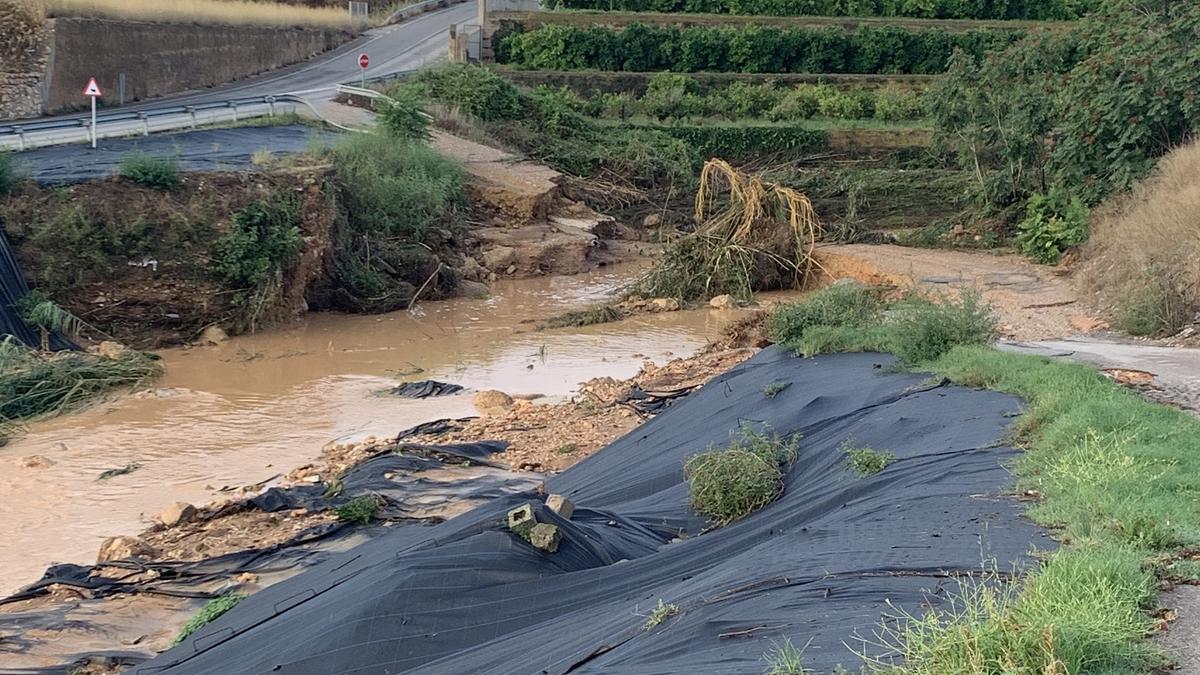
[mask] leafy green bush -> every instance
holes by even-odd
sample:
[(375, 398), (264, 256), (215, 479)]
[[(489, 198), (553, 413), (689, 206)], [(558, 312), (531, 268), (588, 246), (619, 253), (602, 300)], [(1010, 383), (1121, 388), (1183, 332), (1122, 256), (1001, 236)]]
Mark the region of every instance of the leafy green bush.
[(300, 205), (295, 197), (281, 193), (270, 198), (256, 201), (233, 214), (231, 231), (214, 244), (217, 274), (233, 288), (250, 289), (259, 287), (275, 279), (285, 265), (293, 261), (299, 253), (303, 240), (300, 229)]
[(886, 325), (888, 332), (887, 348), (905, 363), (914, 364), (930, 361), (948, 353), (952, 348), (962, 345), (985, 345), (994, 341), (996, 334), (996, 319), (990, 308), (975, 293), (964, 293), (957, 302), (944, 297), (937, 302), (914, 295), (895, 305), (890, 312)]
[(381, 505), (379, 496), (374, 495), (365, 495), (352, 499), (334, 510), (340, 521), (361, 525), (367, 525), (372, 521)]
[(857, 119), (865, 117), (866, 109), (860, 97), (825, 86), (818, 89), (818, 113), (823, 117), (846, 119)]
[(893, 453), (878, 451), (868, 447), (853, 447), (848, 440), (841, 448), (845, 456), (845, 463), (851, 471), (860, 477), (867, 477), (879, 474), (894, 462), (896, 458)]
[(424, 141), (430, 139), (429, 119), (423, 112), (417, 95), (410, 90), (395, 90), (392, 100), (378, 99), (375, 106), (380, 125), (388, 135), (400, 139)]
[(663, 132), (682, 141), (700, 157), (742, 158), (764, 153), (787, 151), (812, 151), (826, 148), (828, 144), (828, 135), (825, 131), (789, 126), (720, 124), (691, 126), (677, 125), (659, 128)]
[(729, 86), (712, 92), (708, 97), (708, 108), (717, 114), (729, 119), (760, 118), (779, 104), (783, 97), (783, 92), (771, 84), (753, 84), (742, 82), (736, 82)]
[(177, 160), (173, 158), (164, 158), (156, 157), (140, 152), (134, 152), (123, 156), (117, 166), (118, 175), (124, 178), (155, 189), (164, 190), (173, 189), (179, 185), (180, 180)]
[(705, 100), (697, 94), (698, 87), (693, 79), (684, 75), (669, 73), (656, 73), (651, 77), (645, 93), (640, 100), (642, 111), (659, 119), (678, 119), (701, 114), (705, 111)]
[(498, 36), (497, 61), (523, 68), (564, 70), (593, 69), (616, 71), (732, 72), (887, 73), (944, 73), (952, 53), (957, 49), (978, 60), (990, 51), (1003, 48), (1022, 36), (1021, 30), (971, 29), (953, 33), (938, 29), (912, 29), (900, 26), (864, 25), (851, 30), (835, 26), (820, 28), (800, 27), (748, 26), (742, 29), (720, 26), (650, 26), (634, 23), (622, 29), (600, 26), (581, 27), (549, 23), (528, 31), (518, 26)]
[(18, 163), (14, 154), (6, 150), (0, 150), (0, 197), (6, 196), (15, 193), (26, 180), (27, 176)]
[(246, 595), (231, 594), (212, 599), (203, 606), (184, 626), (171, 644), (178, 645), (197, 631), (231, 610), (244, 599)]
[(395, 88), (390, 94), (397, 98), (397, 89), (407, 89), (423, 97), (453, 106), (479, 119), (486, 121), (516, 118), (521, 112), (518, 91), (511, 83), (486, 68), (468, 64), (448, 64), (420, 71), (412, 80)]
[(679, 12), (746, 15), (793, 16), (872, 16), (953, 19), (1065, 20), (1076, 19), (1098, 6), (1100, 0), (1012, 0), (1001, 2), (980, 2), (976, 0), (659, 0), (558, 0), (560, 7), (571, 9), (641, 12)]
[(1044, 264), (1057, 264), (1065, 251), (1084, 242), (1087, 238), (1089, 213), (1087, 208), (1078, 197), (1068, 193), (1066, 189), (1054, 186), (1047, 195), (1035, 194), (1028, 201), (1026, 218), (1018, 225), (1018, 242), (1021, 252), (1035, 261)]
[(767, 118), (774, 121), (784, 121), (808, 119), (816, 115), (820, 107), (819, 96), (819, 89), (813, 85), (801, 84), (786, 93), (774, 107), (766, 113)]
[(874, 118), (887, 122), (921, 119), (928, 114), (921, 95), (912, 91), (901, 91), (894, 87), (885, 87), (876, 93), (874, 100)]
[(688, 483), (692, 506), (694, 510), (713, 519), (715, 525), (723, 527), (760, 509), (778, 498), (783, 491), (783, 473), (781, 468), (795, 460), (799, 438), (784, 439), (768, 430), (756, 431), (748, 426), (743, 426), (739, 434), (726, 449), (719, 450), (710, 448), (707, 452), (693, 456), (685, 464), (685, 477)]

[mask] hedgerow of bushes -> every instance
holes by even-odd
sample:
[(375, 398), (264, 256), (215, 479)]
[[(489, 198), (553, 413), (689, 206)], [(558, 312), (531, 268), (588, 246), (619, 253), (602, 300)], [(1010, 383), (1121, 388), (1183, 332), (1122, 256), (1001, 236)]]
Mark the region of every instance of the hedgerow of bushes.
[(1020, 30), (975, 29), (952, 33), (941, 29), (912, 29), (899, 26), (863, 26), (850, 30), (835, 26), (825, 28), (750, 26), (744, 28), (701, 26), (649, 26), (635, 23), (621, 29), (599, 26), (580, 27), (550, 23), (528, 31), (508, 23), (497, 35), (496, 61), (530, 69), (632, 71), (788, 73), (833, 73), (936, 74), (944, 72), (955, 49), (979, 59), (991, 50), (1002, 49), (1024, 35)]
[(691, 118), (760, 119), (783, 122), (820, 117), (843, 119), (875, 119), (887, 122), (921, 119), (927, 114), (921, 92), (906, 91), (894, 86), (877, 89), (860, 88), (848, 91), (824, 84), (801, 84), (789, 87), (769, 83), (755, 84), (738, 82), (703, 93), (696, 80), (685, 74), (657, 73), (650, 78), (645, 94), (639, 98), (623, 93), (601, 93), (580, 101), (579, 110), (590, 116), (625, 120), (641, 116), (652, 117), (661, 120), (679, 120)]
[(767, 0), (557, 0), (559, 7), (571, 9), (641, 12), (732, 14), (737, 15), (804, 16), (870, 16), (948, 19), (1068, 20), (1078, 18), (1098, 4), (1093, 0)]

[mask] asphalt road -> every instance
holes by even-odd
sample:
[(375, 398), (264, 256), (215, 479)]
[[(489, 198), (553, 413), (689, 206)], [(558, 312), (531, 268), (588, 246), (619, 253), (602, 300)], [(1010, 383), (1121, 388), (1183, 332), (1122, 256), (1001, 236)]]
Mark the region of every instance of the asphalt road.
[[(420, 67), (445, 55), (447, 48), (447, 32), (450, 25), (476, 23), (476, 2), (473, 0), (415, 17), (399, 24), (372, 29), (359, 38), (335, 50), (305, 62), (209, 89), (187, 92), (141, 101), (118, 108), (106, 108), (105, 111), (135, 111), (172, 105), (191, 105), (242, 97), (288, 94), (300, 94), (311, 100), (332, 97), (335, 85), (342, 82), (353, 82), (359, 78), (358, 54), (365, 52), (370, 56), (371, 66), (366, 73), (367, 77), (383, 76)], [(75, 119), (85, 116), (78, 113), (67, 115), (39, 118), (36, 122), (51, 119)]]

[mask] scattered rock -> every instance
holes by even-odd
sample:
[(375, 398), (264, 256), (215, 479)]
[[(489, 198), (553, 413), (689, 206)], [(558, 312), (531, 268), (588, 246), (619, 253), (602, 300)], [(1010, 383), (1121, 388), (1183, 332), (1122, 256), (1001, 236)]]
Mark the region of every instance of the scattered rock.
[(24, 468), (37, 469), (44, 469), (53, 466), (56, 462), (40, 455), (29, 455), (31, 456), (22, 457), (19, 461)]
[(515, 274), (517, 268), (515, 264), (511, 264), (506, 268), (505, 273), (509, 275)]
[(657, 214), (649, 214), (643, 220), (643, 227), (647, 229), (652, 229), (661, 226), (662, 222), (662, 217)]
[(1100, 318), (1083, 315), (1077, 315), (1069, 318), (1069, 322), (1072, 328), (1084, 333), (1108, 329), (1109, 325)]
[(560, 516), (568, 520), (572, 517), (575, 507), (574, 502), (562, 495), (552, 494), (546, 499), (546, 506)]
[(97, 558), (97, 564), (106, 562), (134, 558), (142, 558), (146, 559), (153, 558), (157, 553), (154, 548), (138, 537), (126, 536), (117, 536), (106, 539), (101, 546)]
[(514, 264), (516, 257), (516, 249), (506, 246), (496, 246), (491, 249), (483, 253), (483, 266), (493, 271), (506, 269)]
[(459, 294), (463, 297), (475, 299), (486, 299), (490, 297), (491, 293), (489, 288), (486, 284), (476, 281), (464, 279), (459, 282), (458, 287)]
[(474, 258), (467, 256), (459, 270), (461, 277), (468, 281), (481, 282), (486, 280), (489, 271)]
[(711, 298), (709, 302), (709, 307), (716, 309), (732, 309), (736, 307), (737, 303), (731, 295), (725, 294)]
[(503, 413), (512, 407), (514, 403), (512, 397), (505, 393), (497, 390), (485, 390), (476, 394), (473, 401), (477, 409), (486, 416), (492, 416)]
[(186, 502), (175, 502), (164, 509), (159, 515), (157, 519), (159, 522), (168, 527), (172, 527), (189, 521), (196, 516), (197, 510), (194, 506)]
[(201, 344), (217, 345), (228, 341), (229, 337), (227, 333), (219, 326), (215, 325), (209, 325), (201, 334), (199, 340)]
[(657, 298), (650, 301), (650, 307), (652, 311), (661, 312), (669, 312), (678, 311), (680, 308), (680, 303), (675, 298)]
[(100, 357), (111, 359), (115, 359), (119, 358), (127, 352), (128, 348), (121, 344), (113, 341), (103, 341), (97, 347), (96, 352)]
[(552, 553), (556, 552), (561, 541), (561, 534), (557, 526), (545, 523), (541, 523), (534, 526), (529, 534), (529, 539), (531, 544), (540, 549)]

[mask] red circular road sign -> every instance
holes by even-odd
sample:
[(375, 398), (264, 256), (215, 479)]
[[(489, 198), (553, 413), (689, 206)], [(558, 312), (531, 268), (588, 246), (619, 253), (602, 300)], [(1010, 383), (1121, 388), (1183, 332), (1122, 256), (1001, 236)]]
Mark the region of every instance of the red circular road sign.
[(368, 54), (364, 53), (361, 53), (358, 58), (358, 63), (360, 68), (364, 69), (368, 68), (370, 61)]

